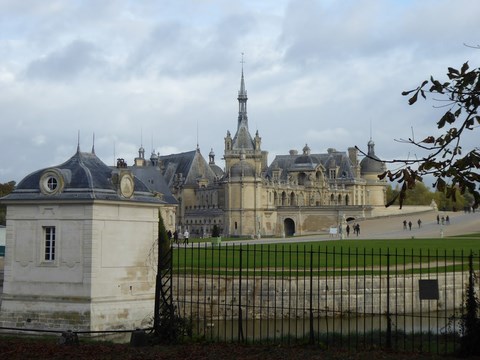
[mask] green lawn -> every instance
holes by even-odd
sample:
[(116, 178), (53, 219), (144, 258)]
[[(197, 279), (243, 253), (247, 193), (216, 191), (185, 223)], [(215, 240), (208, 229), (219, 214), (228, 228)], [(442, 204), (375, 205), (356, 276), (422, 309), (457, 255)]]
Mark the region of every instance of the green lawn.
[(393, 272), (411, 273), (439, 271), (461, 271), (466, 269), (468, 255), (473, 251), (475, 258), (475, 263), (480, 265), (480, 234), (473, 234), (464, 236), (436, 239), (343, 240), (338, 240), (300, 243), (296, 242), (287, 243), (283, 241), (276, 244), (254, 244), (222, 246), (209, 246), (209, 244), (196, 244), (191, 248), (174, 248), (174, 268), (177, 272), (202, 273), (226, 273), (246, 271), (262, 274), (267, 274), (273, 271), (277, 273), (306, 272), (312, 271), (318, 274), (330, 275), (345, 272), (386, 273), (388, 264), (389, 273)]

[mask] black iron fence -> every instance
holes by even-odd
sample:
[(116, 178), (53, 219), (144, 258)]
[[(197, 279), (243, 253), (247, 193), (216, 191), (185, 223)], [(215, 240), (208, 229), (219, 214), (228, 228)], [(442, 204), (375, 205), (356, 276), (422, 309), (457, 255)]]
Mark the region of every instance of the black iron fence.
[[(464, 331), (465, 297), (469, 275), (469, 255), (475, 274), (480, 270), (480, 257), (472, 253), (390, 249), (382, 250), (295, 245), (246, 245), (211, 246), (203, 243), (192, 246), (175, 246), (173, 250), (173, 297), (177, 315), (190, 321), (193, 335), (215, 341), (225, 341), (287, 343), (300, 342), (317, 343), (327, 347), (338, 346), (356, 349), (377, 346), (399, 350), (450, 353), (457, 349)], [(474, 285), (478, 294), (478, 284)]]

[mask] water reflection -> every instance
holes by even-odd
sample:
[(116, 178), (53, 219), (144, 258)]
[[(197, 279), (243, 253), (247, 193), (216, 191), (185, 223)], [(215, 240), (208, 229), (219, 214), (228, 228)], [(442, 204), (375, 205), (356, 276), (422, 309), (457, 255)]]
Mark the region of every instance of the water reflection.
[[(250, 319), (240, 322), (236, 320), (222, 320), (198, 322), (193, 324), (193, 331), (208, 338), (224, 340), (235, 340), (244, 339), (249, 340), (278, 339), (288, 337), (299, 339), (309, 338), (311, 327), (314, 334), (336, 334), (340, 335), (359, 334), (366, 334), (374, 332), (386, 332), (388, 328), (388, 321), (387, 316), (357, 316), (352, 314), (342, 317), (333, 317), (313, 318), (311, 325), (309, 319)], [(397, 315), (391, 316), (390, 327), (392, 334), (416, 334), (420, 333), (441, 334), (460, 333), (459, 319), (442, 311), (419, 315)]]

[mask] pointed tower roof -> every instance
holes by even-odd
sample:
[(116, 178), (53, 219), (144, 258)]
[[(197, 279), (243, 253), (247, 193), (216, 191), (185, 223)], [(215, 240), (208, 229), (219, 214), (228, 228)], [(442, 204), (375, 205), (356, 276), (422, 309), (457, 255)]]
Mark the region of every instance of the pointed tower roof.
[(213, 183), (217, 176), (198, 150), (195, 150), (187, 152), (160, 156), (159, 159), (163, 165), (163, 175), (169, 187), (172, 187), (177, 180), (181, 179), (182, 185), (193, 186), (197, 186), (198, 179), (208, 179), (209, 182)]
[(249, 132), (248, 127), (247, 104), (248, 97), (247, 92), (245, 87), (245, 83), (243, 67), (243, 58), (242, 60), (242, 65), (241, 78), (240, 89), (238, 93), (239, 110), (237, 131), (235, 135), (233, 140), (233, 144), (232, 148), (235, 150), (243, 149), (250, 150), (255, 150), (255, 144)]

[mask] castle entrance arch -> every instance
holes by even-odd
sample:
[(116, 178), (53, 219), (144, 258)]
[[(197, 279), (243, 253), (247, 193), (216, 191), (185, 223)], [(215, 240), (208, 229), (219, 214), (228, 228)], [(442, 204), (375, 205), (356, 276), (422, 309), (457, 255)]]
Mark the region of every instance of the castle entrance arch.
[(284, 221), (284, 230), (285, 236), (293, 236), (295, 233), (295, 225), (294, 221), (290, 218), (286, 218)]

